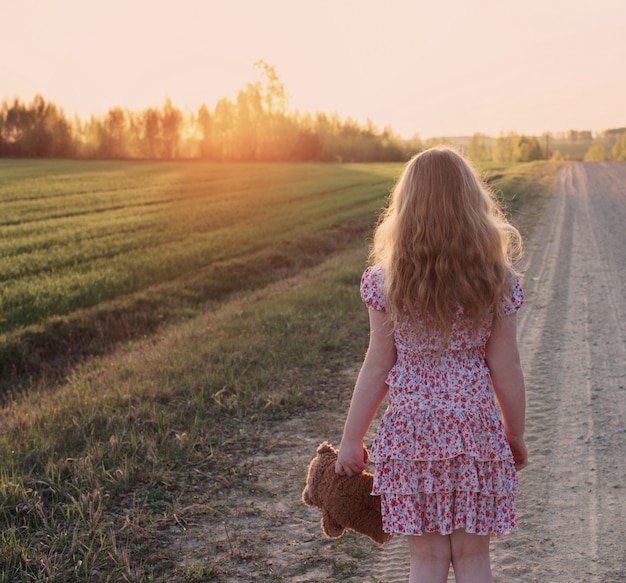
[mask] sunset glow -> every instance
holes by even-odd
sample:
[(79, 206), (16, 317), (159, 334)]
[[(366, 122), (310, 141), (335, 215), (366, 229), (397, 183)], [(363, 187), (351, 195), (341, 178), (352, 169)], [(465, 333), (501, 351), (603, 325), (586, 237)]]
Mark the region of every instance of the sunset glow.
[(167, 96), (180, 108), (196, 109), (202, 102), (212, 108), (220, 97), (234, 97), (236, 91), (259, 76), (253, 65), (259, 58), (274, 66), (288, 93), (290, 110), (334, 112), (361, 122), (369, 118), (379, 127), (390, 126), (404, 137), (508, 132), (537, 134), (574, 129), (598, 131), (626, 125), (626, 3), (621, 0), (532, 0), (520, 3), (487, 0), (439, 2), (416, 0), (349, 0), (303, 3), (292, 0), (179, 1), (113, 0), (106, 2), (28, 0), (8, 3), (2, 7), (3, 33), (0, 39), (0, 100), (30, 100), (37, 92), (64, 109), (67, 115), (101, 115), (114, 105), (136, 110), (162, 104)]

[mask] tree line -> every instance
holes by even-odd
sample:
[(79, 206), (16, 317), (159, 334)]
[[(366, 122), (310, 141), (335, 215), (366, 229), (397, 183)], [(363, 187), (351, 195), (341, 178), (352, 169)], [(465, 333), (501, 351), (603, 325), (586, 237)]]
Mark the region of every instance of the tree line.
[[(388, 127), (380, 130), (370, 120), (363, 124), (350, 119), (341, 119), (337, 114), (288, 112), (285, 87), (272, 66), (259, 60), (260, 79), (247, 84), (237, 92), (235, 99), (221, 98), (212, 110), (203, 104), (195, 111), (181, 111), (168, 98), (161, 107), (150, 107), (138, 112), (114, 106), (103, 117), (92, 116), (87, 120), (67, 118), (62, 109), (38, 95), (28, 105), (17, 99), (0, 103), (0, 157), (17, 157), (140, 159), (198, 159), (224, 161), (401, 161), (429, 146), (448, 142), (448, 138), (432, 138), (423, 143), (417, 134), (410, 140), (401, 139)], [(469, 157), (474, 161), (524, 162), (558, 156), (559, 152), (551, 152), (549, 145), (538, 138), (510, 133), (494, 139), (478, 133), (462, 145)], [(611, 149), (599, 142), (592, 143), (594, 157), (626, 159), (626, 145), (623, 130), (607, 130), (619, 132)], [(572, 132), (569, 139), (583, 140), (591, 137), (591, 132)]]
[(492, 138), (480, 133), (474, 134), (469, 140), (467, 147), (468, 157), (474, 161), (525, 162), (546, 159), (555, 160), (582, 159), (586, 161), (619, 160), (626, 160), (626, 127), (605, 130), (594, 137), (591, 131), (581, 131), (571, 130), (567, 132), (554, 134), (547, 132), (540, 137), (520, 135), (514, 132), (502, 134), (497, 138)]
[(626, 128), (619, 128), (608, 130), (598, 139), (593, 142), (585, 154), (584, 159), (586, 161), (624, 160), (626, 160)]
[(79, 118), (68, 119), (62, 110), (39, 95), (28, 105), (18, 99), (0, 104), (0, 156), (29, 157), (140, 159), (199, 159), (229, 161), (393, 161), (404, 160), (409, 150), (417, 151), (421, 145), (400, 139), (390, 128), (378, 129), (370, 122), (360, 124), (350, 118), (343, 120), (337, 114), (288, 112), (286, 91), (274, 68), (260, 61), (261, 79), (254, 83), (249, 83), (239, 90), (234, 100), (225, 97), (219, 100), (211, 111), (204, 103), (194, 112), (183, 112), (167, 99), (161, 107), (151, 107), (138, 112), (114, 106), (102, 117), (92, 116), (86, 121)]

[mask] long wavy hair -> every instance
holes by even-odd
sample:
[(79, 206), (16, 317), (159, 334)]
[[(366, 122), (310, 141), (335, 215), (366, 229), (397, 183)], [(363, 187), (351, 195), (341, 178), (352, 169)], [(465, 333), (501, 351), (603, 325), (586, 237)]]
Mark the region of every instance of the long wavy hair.
[(443, 341), (448, 337), (460, 305), (476, 332), (494, 308), (499, 316), (500, 299), (508, 296), (512, 282), (512, 265), (522, 254), (522, 242), (518, 230), (508, 222), (488, 187), (482, 182), (470, 164), (457, 152), (447, 147), (436, 147), (418, 154), (409, 161), (391, 193), (388, 207), (382, 214), (376, 230), (370, 254), (370, 264), (382, 263), (385, 271), (385, 296), (387, 308), (396, 324), (407, 314), (415, 325), (420, 321), (428, 330), (434, 327)]

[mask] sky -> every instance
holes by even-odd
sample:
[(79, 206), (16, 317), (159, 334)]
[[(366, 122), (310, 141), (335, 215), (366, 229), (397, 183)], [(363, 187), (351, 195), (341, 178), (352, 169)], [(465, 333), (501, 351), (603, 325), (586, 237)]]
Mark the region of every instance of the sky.
[(104, 115), (114, 105), (137, 111), (160, 105), (169, 97), (178, 108), (195, 110), (204, 102), (211, 110), (222, 96), (234, 99), (238, 90), (260, 78), (254, 63), (261, 59), (275, 68), (288, 94), (288, 108), (293, 111), (335, 113), (362, 123), (369, 119), (379, 128), (391, 127), (397, 135), (407, 138), (516, 132), (531, 135), (575, 129), (597, 132), (626, 125), (626, 0), (106, 0), (0, 0), (0, 102), (18, 97), (28, 103), (37, 93), (62, 108), (68, 116)]

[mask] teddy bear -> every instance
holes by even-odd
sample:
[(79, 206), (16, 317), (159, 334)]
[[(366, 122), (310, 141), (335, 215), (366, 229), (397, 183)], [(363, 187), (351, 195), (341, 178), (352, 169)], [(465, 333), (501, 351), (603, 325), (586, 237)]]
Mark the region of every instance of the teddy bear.
[[(306, 485), (302, 493), (302, 501), (309, 506), (314, 506), (322, 510), (321, 526), (323, 533), (330, 538), (338, 538), (348, 529), (367, 536), (376, 543), (383, 544), (389, 541), (393, 535), (383, 532), (380, 497), (371, 495), (373, 483), (373, 474), (366, 472), (350, 477), (336, 474), (335, 467), (338, 452), (328, 442), (324, 442), (318, 447), (316, 456), (312, 460), (308, 468)], [(364, 460), (368, 460), (367, 451), (364, 447)]]

